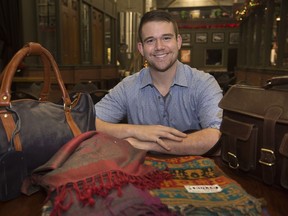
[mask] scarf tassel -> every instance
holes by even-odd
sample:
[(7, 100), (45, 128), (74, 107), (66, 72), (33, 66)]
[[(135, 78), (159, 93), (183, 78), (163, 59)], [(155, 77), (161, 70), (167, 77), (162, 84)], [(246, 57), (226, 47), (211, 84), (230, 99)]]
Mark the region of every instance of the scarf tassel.
[(58, 187), (56, 191), (56, 196), (54, 202), (53, 209), (50, 216), (60, 216), (62, 211), (67, 211), (73, 203), (73, 196), (71, 193), (75, 192), (78, 200), (81, 203), (83, 207), (87, 206), (93, 206), (96, 201), (95, 196), (106, 197), (112, 189), (117, 189), (117, 194), (119, 197), (123, 195), (121, 188), (124, 185), (130, 183), (141, 189), (146, 189), (150, 190), (153, 189), (160, 188), (160, 184), (165, 180), (169, 180), (173, 177), (170, 173), (157, 170), (143, 176), (132, 176), (120, 171), (112, 171), (106, 172), (91, 178), (86, 179), (76, 182), (67, 184), (63, 186)]

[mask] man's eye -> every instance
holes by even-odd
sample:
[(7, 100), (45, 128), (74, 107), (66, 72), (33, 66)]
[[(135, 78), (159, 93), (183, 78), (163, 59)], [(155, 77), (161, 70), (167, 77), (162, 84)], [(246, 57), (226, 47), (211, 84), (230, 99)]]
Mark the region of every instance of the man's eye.
[(164, 41), (168, 41), (172, 39), (171, 38), (173, 37), (167, 36), (163, 38)]
[(153, 44), (155, 40), (156, 39), (149, 39), (144, 42), (147, 44)]

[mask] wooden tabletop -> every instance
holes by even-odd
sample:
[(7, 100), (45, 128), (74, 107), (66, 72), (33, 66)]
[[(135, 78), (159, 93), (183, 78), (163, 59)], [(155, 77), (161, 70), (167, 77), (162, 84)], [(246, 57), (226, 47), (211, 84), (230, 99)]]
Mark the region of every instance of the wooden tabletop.
[(220, 157), (213, 158), (215, 162), (221, 169), (225, 174), (236, 181), (251, 195), (257, 198), (264, 198), (267, 204), (267, 209), (270, 216), (286, 216), (288, 211), (288, 190), (268, 185), (242, 172), (242, 173), (237, 172), (224, 164)]

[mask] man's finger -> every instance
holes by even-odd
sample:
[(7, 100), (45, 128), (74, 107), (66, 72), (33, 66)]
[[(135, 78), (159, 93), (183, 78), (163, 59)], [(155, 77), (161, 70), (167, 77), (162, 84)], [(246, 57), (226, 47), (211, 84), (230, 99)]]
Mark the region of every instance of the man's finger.
[(162, 140), (159, 138), (158, 139), (157, 138), (155, 142), (166, 150), (169, 151), (171, 150), (170, 147), (168, 147), (166, 143)]
[(174, 131), (171, 133), (175, 136), (184, 138), (187, 137), (187, 134), (177, 130), (175, 131)]

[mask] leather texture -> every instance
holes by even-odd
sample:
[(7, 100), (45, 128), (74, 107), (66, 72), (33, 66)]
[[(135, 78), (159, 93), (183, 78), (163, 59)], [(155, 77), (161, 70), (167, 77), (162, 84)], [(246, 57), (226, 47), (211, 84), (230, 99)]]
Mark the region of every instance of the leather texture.
[[(29, 175), (34, 169), (48, 161), (60, 147), (76, 136), (86, 131), (95, 130), (95, 111), (93, 101), (89, 93), (76, 93), (70, 97), (63, 82), (60, 72), (57, 65), (50, 52), (37, 43), (29, 43), (16, 53), (10, 62), (3, 71), (3, 77), (0, 92), (0, 135), (1, 139), (0, 148), (0, 201), (3, 201), (15, 198), (20, 195), (20, 190), (23, 179)], [(16, 71), (17, 67), (26, 57), (31, 55), (38, 56), (41, 60), (43, 64), (43, 87), (38, 100), (32, 99), (11, 100), (11, 84)], [(57, 81), (62, 94), (63, 103), (54, 103), (47, 100), (49, 93), (50, 86), (51, 68)]]
[(287, 138), (288, 134), (288, 89), (282, 86), (288, 83), (288, 77), (277, 77), (267, 80), (267, 84), (264, 87), (235, 84), (228, 90), (219, 104), (223, 111), (223, 121), (220, 129), (222, 133), (221, 141), (222, 143), (221, 156), (224, 162), (228, 164), (231, 168), (250, 175), (262, 181), (267, 184), (288, 189), (288, 156), (287, 152), (288, 146)]

